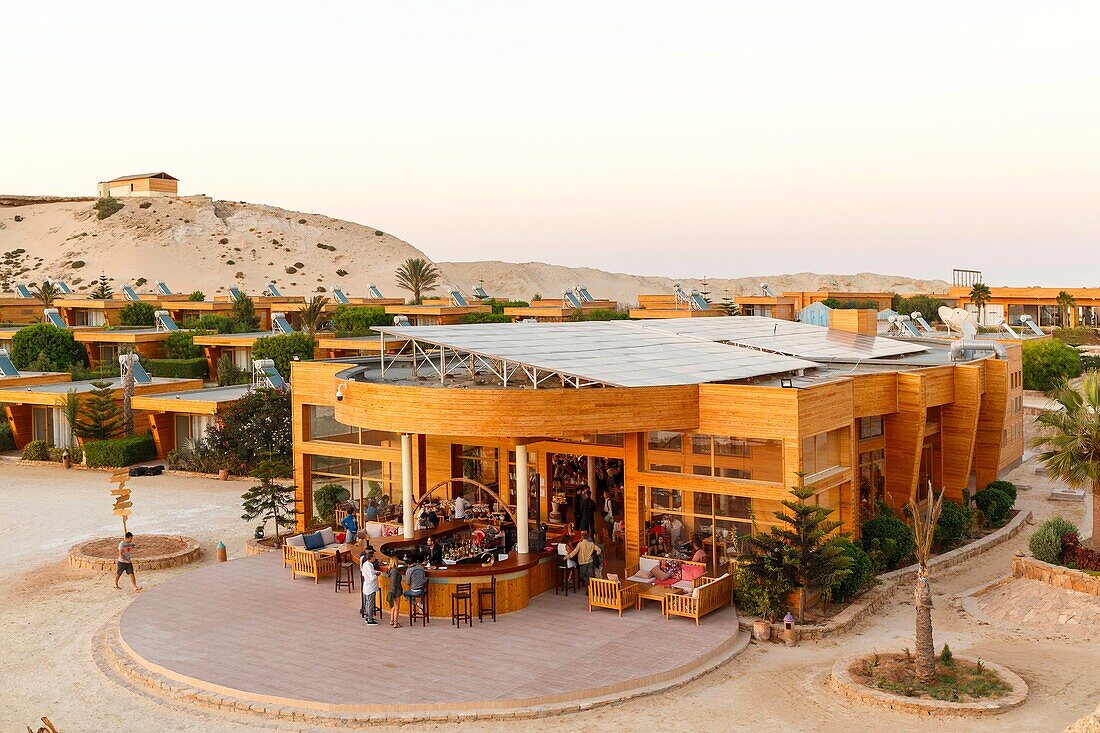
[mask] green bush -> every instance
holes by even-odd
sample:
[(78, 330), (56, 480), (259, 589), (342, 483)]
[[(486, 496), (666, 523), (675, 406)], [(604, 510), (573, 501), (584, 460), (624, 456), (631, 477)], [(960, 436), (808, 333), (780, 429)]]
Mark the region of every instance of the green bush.
[(472, 313), (464, 315), (460, 320), (460, 323), (465, 324), (500, 323), (507, 323), (511, 322), (511, 317), (506, 315), (493, 313)]
[(1011, 506), (1015, 505), (1017, 498), (1017, 486), (1011, 482), (1004, 480), (996, 480), (989, 483), (986, 487), (988, 489), (996, 489), (1002, 491), (1010, 497), (1011, 501)]
[(735, 599), (739, 611), (749, 615), (757, 616), (772, 620), (782, 617), (786, 612), (785, 596), (792, 589), (776, 581), (766, 581), (759, 578), (748, 570), (745, 566), (741, 565), (735, 571)]
[(1011, 497), (1005, 492), (995, 488), (987, 488), (974, 494), (974, 502), (984, 515), (987, 523), (992, 526), (1000, 526), (1007, 520), (1013, 504)]
[(630, 320), (630, 316), (628, 311), (608, 308), (602, 308), (579, 312), (572, 316), (570, 320), (575, 322), (584, 321), (600, 321), (623, 320)]
[(845, 538), (842, 546), (844, 553), (849, 559), (849, 573), (832, 586), (832, 598), (837, 601), (845, 601), (855, 596), (865, 587), (872, 577), (872, 561), (868, 554), (857, 544)]
[(391, 316), (387, 316), (384, 310), (379, 307), (339, 305), (334, 311), (332, 317), (332, 327), (338, 337), (372, 335), (371, 326), (379, 326), (392, 325), (393, 321)]
[(911, 528), (900, 519), (892, 514), (881, 514), (864, 523), (861, 528), (861, 546), (870, 557), (876, 570), (893, 570), (909, 557), (915, 547), (915, 539)]
[(196, 330), (223, 334), (240, 332), (238, 324), (233, 318), (224, 315), (209, 313), (189, 320), (185, 323), (185, 327), (189, 330)]
[(11, 359), (18, 369), (41, 371), (68, 371), (75, 363), (79, 363), (81, 353), (87, 353), (78, 348), (70, 330), (59, 328), (47, 323), (27, 325), (12, 336)]
[(150, 376), (187, 379), (203, 379), (207, 377), (208, 369), (207, 360), (203, 357), (186, 359), (149, 359), (141, 362)]
[(16, 446), (10, 425), (5, 419), (4, 421), (0, 422), (0, 452), (5, 451), (11, 451), (16, 449)]
[(193, 344), (194, 333), (186, 331), (176, 331), (169, 334), (164, 341), (164, 348), (165, 358), (170, 359), (192, 359), (201, 357), (205, 354), (203, 348)]
[(1079, 376), (1082, 372), (1080, 354), (1076, 349), (1061, 341), (1054, 339), (1047, 339), (1039, 341), (1024, 341), (1023, 346), (1023, 372), (1024, 388), (1030, 390), (1048, 391), (1058, 386), (1063, 380)]
[(1071, 328), (1061, 328), (1055, 329), (1052, 333), (1053, 337), (1072, 346), (1092, 345), (1100, 343), (1100, 339), (1095, 328), (1082, 326)]
[(1077, 527), (1072, 523), (1059, 516), (1055, 516), (1042, 523), (1029, 540), (1029, 550), (1034, 557), (1041, 561), (1054, 564), (1060, 564), (1062, 548), (1062, 537), (1069, 532), (1077, 533)]
[(129, 303), (120, 310), (119, 317), (121, 324), (125, 326), (152, 326), (154, 322), (155, 307), (150, 303), (138, 301), (134, 301)]
[(124, 467), (146, 461), (154, 460), (157, 456), (156, 446), (152, 434), (146, 434), (128, 437), (87, 442), (84, 447), (87, 465), (91, 467)]
[(45, 440), (33, 440), (26, 444), (22, 452), (22, 460), (43, 461), (48, 460), (48, 446)]
[(195, 290), (188, 296), (188, 301), (193, 302), (201, 302), (205, 301), (205, 294), (199, 290)]
[(482, 303), (490, 305), (493, 314), (502, 315), (505, 308), (518, 307), (528, 307), (531, 305), (527, 301), (517, 300), (503, 300), (489, 299), (488, 303)]
[(253, 359), (272, 359), (275, 363), (276, 368), (285, 379), (290, 380), (290, 365), (296, 356), (298, 360), (312, 360), (317, 346), (317, 341), (304, 333), (295, 332), (288, 334), (282, 334), (258, 338), (253, 346), (252, 353)]
[(313, 492), (314, 512), (321, 518), (323, 522), (331, 524), (336, 520), (336, 507), (339, 503), (348, 499), (350, 495), (348, 490), (339, 484), (332, 483), (321, 486)]
[(969, 508), (957, 502), (945, 500), (942, 505), (942, 510), (935, 529), (934, 541), (937, 546), (955, 543), (967, 536), (972, 522), (972, 516)]
[(907, 297), (895, 293), (891, 308), (900, 314), (909, 315), (914, 312), (920, 312), (925, 319), (930, 323), (939, 321), (938, 308), (947, 304), (944, 300), (923, 295), (918, 295)]
[(102, 220), (109, 217), (123, 208), (123, 204), (112, 196), (98, 198), (93, 207), (97, 213), (97, 219)]

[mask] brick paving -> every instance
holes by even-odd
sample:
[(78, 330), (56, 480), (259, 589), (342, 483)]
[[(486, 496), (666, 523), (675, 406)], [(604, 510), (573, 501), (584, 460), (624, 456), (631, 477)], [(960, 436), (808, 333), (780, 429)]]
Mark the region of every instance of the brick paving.
[(1100, 598), (1094, 595), (1056, 588), (1040, 581), (1021, 578), (1015, 578), (998, 585), (976, 597), (978, 608), (990, 618), (1014, 627), (1034, 630), (1039, 633), (1060, 633), (1092, 639), (1100, 639)]
[(170, 672), (246, 693), (328, 705), (467, 705), (571, 696), (593, 688), (655, 681), (721, 649), (738, 634), (737, 615), (731, 606), (707, 616), (699, 627), (688, 619), (664, 619), (655, 605), (618, 616), (601, 608), (588, 613), (584, 595), (556, 596), (551, 592), (535, 597), (526, 610), (498, 617), (498, 621), (455, 629), (448, 618), (433, 619), (430, 625), (392, 629), (385, 623), (367, 628), (358, 616), (359, 594), (334, 593), (331, 577), (316, 585), (310, 578), (291, 579), (277, 552), (198, 569), (141, 594), (121, 616), (121, 637), (139, 657)]

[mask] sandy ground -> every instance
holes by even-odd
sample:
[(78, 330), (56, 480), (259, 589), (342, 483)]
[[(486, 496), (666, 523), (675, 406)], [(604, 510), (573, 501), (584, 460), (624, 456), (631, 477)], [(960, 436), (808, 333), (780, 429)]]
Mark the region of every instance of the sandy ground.
[[(1100, 696), (1100, 678), (1095, 673), (1100, 645), (1074, 644), (1038, 633), (1019, 634), (980, 624), (963, 613), (949, 597), (1006, 574), (1013, 553), (1026, 544), (1026, 530), (1020, 537), (934, 580), (936, 644), (949, 643), (957, 654), (980, 657), (1008, 665), (1029, 683), (1032, 695), (1022, 708), (988, 720), (930, 720), (852, 705), (828, 689), (828, 670), (837, 657), (858, 651), (897, 650), (912, 645), (913, 608), (907, 593), (898, 593), (881, 614), (844, 637), (794, 648), (754, 644), (732, 662), (681, 689), (581, 714), (514, 723), (463, 724), (457, 728), (473, 731), (649, 731), (653, 730), (849, 732), (859, 730), (922, 731), (1058, 731), (1095, 709)], [(92, 577), (69, 570), (61, 561), (68, 546), (80, 538), (114, 530), (101, 475), (0, 464), (0, 526), (4, 527), (0, 571), (0, 655), (5, 692), (0, 698), (0, 718), (11, 731), (47, 715), (64, 731), (170, 731), (237, 732), (267, 730), (303, 730), (294, 725), (180, 707), (123, 687), (100, 672), (91, 658), (91, 637), (101, 624), (130, 601), (130, 591), (114, 591), (107, 576)], [(240, 555), (250, 528), (237, 517), (241, 484), (163, 477), (135, 480), (135, 523), (147, 518), (140, 531), (176, 530), (195, 537), (209, 550), (218, 539), (227, 542), (231, 557)], [(1044, 480), (1024, 466), (1012, 477), (1034, 488), (1020, 493), (1020, 504), (1033, 510), (1038, 521), (1055, 513), (1080, 521), (1081, 505), (1049, 503)], [(144, 573), (141, 582), (151, 587), (191, 568)], [(454, 730), (455, 725), (405, 726), (401, 730)], [(654, 653), (660, 653), (660, 639), (654, 639)]]

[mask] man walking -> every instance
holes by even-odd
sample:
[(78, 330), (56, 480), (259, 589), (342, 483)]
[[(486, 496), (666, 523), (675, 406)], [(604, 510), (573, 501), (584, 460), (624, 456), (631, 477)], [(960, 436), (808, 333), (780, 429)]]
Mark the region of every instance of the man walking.
[(581, 515), (578, 529), (585, 531), (591, 536), (595, 536), (595, 514), (597, 510), (597, 506), (591, 495), (591, 489), (585, 488), (581, 508)]
[(360, 557), (362, 581), (362, 596), (361, 612), (367, 625), (376, 625), (375, 614), (375, 600), (379, 588), (378, 573), (374, 565), (375, 550), (371, 549), (364, 552)]
[(128, 574), (135, 591), (142, 591), (141, 587), (137, 585), (132, 559), (132, 550), (134, 549), (133, 536), (133, 532), (126, 532), (125, 537), (118, 545), (118, 554), (116, 562), (116, 574), (114, 580), (114, 588), (120, 589), (119, 581), (123, 573)]
[(599, 555), (602, 557), (602, 552), (598, 546), (592, 542), (588, 531), (583, 531), (581, 540), (567, 558), (576, 558), (579, 570), (579, 579), (585, 587), (587, 595), (587, 582), (594, 574), (594, 556)]

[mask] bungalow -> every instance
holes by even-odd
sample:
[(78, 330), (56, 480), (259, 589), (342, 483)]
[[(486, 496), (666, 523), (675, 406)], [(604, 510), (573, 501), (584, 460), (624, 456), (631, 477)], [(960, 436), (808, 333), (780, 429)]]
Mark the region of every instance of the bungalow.
[(158, 458), (164, 459), (170, 451), (175, 450), (185, 442), (196, 442), (204, 437), (208, 428), (218, 420), (221, 413), (252, 389), (251, 385), (232, 386), (187, 390), (175, 392), (148, 394), (135, 397), (132, 402), (133, 409), (143, 411), (143, 423), (148, 425), (156, 443)]
[(178, 196), (178, 179), (164, 172), (156, 172), (123, 176), (106, 181), (99, 182), (97, 186), (97, 196), (102, 197), (133, 197)]

